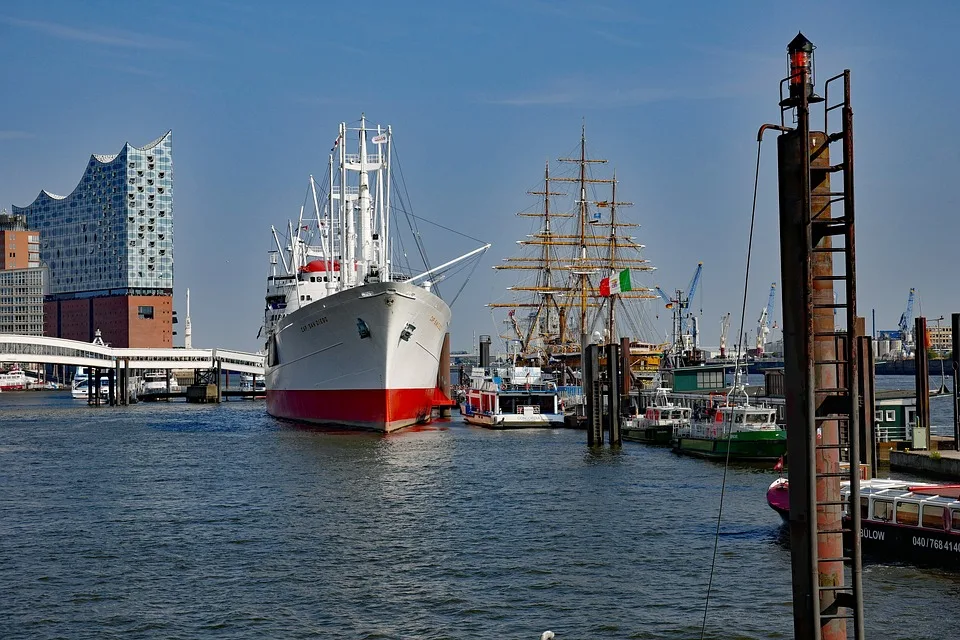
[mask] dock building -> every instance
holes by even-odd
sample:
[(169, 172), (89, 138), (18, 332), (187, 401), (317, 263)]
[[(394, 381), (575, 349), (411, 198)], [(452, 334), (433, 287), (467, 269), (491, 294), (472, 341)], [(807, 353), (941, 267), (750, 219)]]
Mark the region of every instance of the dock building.
[(41, 266), (39, 255), (39, 235), (37, 231), (28, 228), (25, 216), (8, 214), (5, 209), (0, 214), (0, 333), (12, 333), (43, 336), (44, 319), (43, 312), (44, 296), (46, 292), (46, 271)]
[(115, 155), (92, 155), (76, 188), (67, 196), (54, 195), (44, 189), (28, 207), (13, 207), (14, 214), (24, 216), (28, 224), (40, 234), (39, 260), (48, 272), (48, 292), (44, 304), (44, 335), (90, 342), (99, 328), (105, 341), (116, 347), (172, 347), (173, 330), (173, 192), (172, 131), (168, 133), (140, 148), (127, 144)]

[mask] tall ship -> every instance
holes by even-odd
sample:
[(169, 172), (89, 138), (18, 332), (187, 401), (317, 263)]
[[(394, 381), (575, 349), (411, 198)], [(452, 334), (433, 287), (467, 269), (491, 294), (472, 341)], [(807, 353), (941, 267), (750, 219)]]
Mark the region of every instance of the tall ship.
[[(654, 290), (640, 283), (645, 273), (656, 269), (641, 255), (643, 247), (629, 231), (639, 225), (621, 219), (619, 210), (633, 203), (618, 201), (616, 172), (609, 177), (594, 177), (594, 169), (608, 161), (588, 156), (585, 133), (582, 129), (577, 151), (559, 160), (552, 173), (549, 161), (544, 168), (542, 187), (528, 193), (537, 197), (536, 205), (517, 215), (533, 219), (533, 232), (517, 243), (525, 254), (506, 258), (493, 268), (518, 274), (505, 299), (491, 302), (488, 307), (506, 310), (506, 332), (500, 336), (507, 344), (511, 365), (537, 367), (555, 376), (562, 390), (579, 384), (580, 358), (584, 342), (620, 343), (622, 336), (630, 336), (630, 367), (634, 378), (650, 383), (659, 368), (661, 356), (668, 346), (658, 340), (642, 340), (657, 333), (645, 302), (656, 297)], [(575, 407), (576, 398), (566, 404)]]
[(479, 256), (489, 244), (439, 266), (414, 274), (401, 258), (413, 247), (395, 246), (397, 220), (392, 220), (392, 127), (370, 126), (362, 116), (357, 127), (342, 122), (329, 157), (327, 183), (319, 187), (311, 175), (306, 202), (314, 207), (302, 206), (297, 223), (288, 223), (285, 235), (272, 228), (275, 251), (271, 252), (271, 270), (267, 280), (264, 317), (266, 400), (268, 413), (279, 418), (324, 425), (388, 432), (431, 420), (432, 409), (442, 400), (437, 381), (441, 352), (451, 319), (451, 309), (434, 289), (446, 270), (466, 258)]

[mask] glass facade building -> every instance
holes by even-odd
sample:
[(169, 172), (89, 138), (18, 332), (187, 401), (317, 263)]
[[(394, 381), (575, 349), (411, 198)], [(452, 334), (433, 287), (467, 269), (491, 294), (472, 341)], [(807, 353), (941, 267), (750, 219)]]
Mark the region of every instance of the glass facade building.
[(150, 294), (143, 290), (159, 290), (171, 295), (173, 288), (173, 192), (172, 131), (168, 133), (142, 148), (127, 144), (114, 156), (92, 155), (78, 185), (70, 195), (58, 196), (42, 191), (33, 203), (25, 207), (13, 207), (13, 213), (25, 215), (30, 228), (41, 233), (40, 258), (49, 273), (49, 292), (57, 298), (86, 297), (103, 292)]
[(44, 335), (90, 342), (96, 330), (102, 329), (104, 340), (117, 347), (149, 347), (172, 346), (173, 242), (173, 188), (172, 131), (139, 148), (126, 143), (116, 155), (92, 155), (76, 188), (67, 196), (58, 196), (42, 190), (33, 203), (24, 207), (13, 207), (13, 214), (25, 216), (29, 228), (40, 233), (40, 265), (47, 270)]

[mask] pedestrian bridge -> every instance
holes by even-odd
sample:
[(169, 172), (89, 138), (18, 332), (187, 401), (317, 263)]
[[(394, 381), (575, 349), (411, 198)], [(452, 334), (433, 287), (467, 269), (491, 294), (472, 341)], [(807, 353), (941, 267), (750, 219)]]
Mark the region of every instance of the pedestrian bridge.
[(0, 333), (0, 363), (24, 363), (53, 364), (110, 369), (121, 367), (128, 369), (217, 369), (264, 376), (264, 356), (260, 354), (217, 348), (209, 349), (155, 348), (115, 348), (109, 346), (51, 337)]

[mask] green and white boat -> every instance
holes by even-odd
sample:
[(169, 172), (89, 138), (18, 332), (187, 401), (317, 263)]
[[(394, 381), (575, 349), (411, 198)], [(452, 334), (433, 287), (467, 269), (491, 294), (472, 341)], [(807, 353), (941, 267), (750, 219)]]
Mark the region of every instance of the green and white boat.
[(775, 462), (786, 453), (786, 429), (776, 423), (776, 409), (760, 405), (750, 405), (748, 395), (741, 390), (743, 400), (733, 400), (729, 394), (724, 405), (708, 408), (705, 419), (692, 421), (688, 426), (681, 426), (676, 429), (673, 441), (673, 449), (676, 453), (712, 459), (746, 462)]

